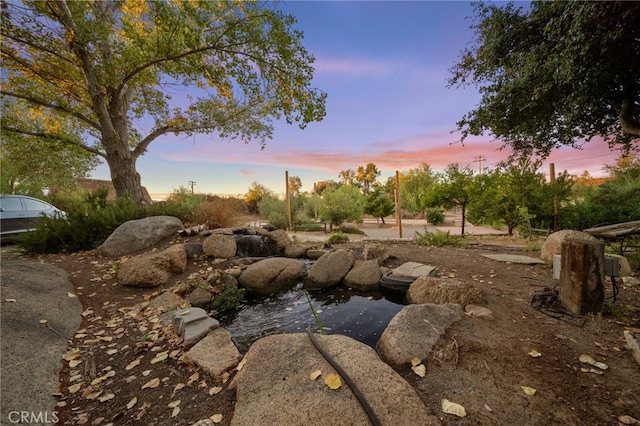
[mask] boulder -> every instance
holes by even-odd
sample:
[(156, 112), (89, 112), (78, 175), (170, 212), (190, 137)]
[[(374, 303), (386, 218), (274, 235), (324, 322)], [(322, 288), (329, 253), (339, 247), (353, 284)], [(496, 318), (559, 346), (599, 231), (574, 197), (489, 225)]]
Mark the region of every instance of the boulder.
[(174, 245), (161, 252), (139, 255), (131, 258), (121, 264), (117, 274), (118, 281), (121, 285), (139, 287), (156, 287), (167, 283), (173, 274), (183, 273), (186, 269), (187, 263), (187, 259), (186, 252), (183, 245)]
[(417, 278), (410, 286), (407, 292), (407, 300), (412, 304), (419, 304), (432, 303), (437, 304), (456, 303), (464, 306), (468, 304), (480, 304), (487, 303), (485, 298), (481, 291), (472, 285), (456, 279), (450, 278), (443, 278), (427, 276), (423, 276)]
[(119, 226), (105, 241), (99, 248), (98, 252), (103, 255), (110, 257), (119, 257), (136, 253), (152, 248), (158, 244), (175, 235), (183, 226), (182, 221), (176, 217), (166, 216), (154, 216), (141, 219), (128, 221)]
[(574, 230), (560, 230), (562, 231), (555, 232), (549, 235), (541, 248), (541, 259), (548, 262), (553, 262), (553, 255), (561, 255), (561, 248), (562, 242), (568, 239), (575, 239), (591, 241), (599, 241), (598, 239), (587, 233)]
[(204, 286), (198, 285), (189, 293), (184, 298), (193, 306), (198, 307), (204, 309), (209, 309), (211, 303), (213, 298), (213, 295), (210, 289), (204, 288)]
[(217, 380), (221, 380), (224, 372), (236, 367), (242, 358), (242, 356), (233, 343), (228, 332), (222, 328), (215, 328), (205, 337), (193, 346), (185, 355), (206, 372), (210, 374)]
[(205, 239), (203, 243), (203, 251), (204, 255), (219, 258), (227, 259), (235, 256), (237, 251), (237, 246), (236, 239), (233, 235), (229, 235), (221, 233), (214, 233)]
[(265, 257), (269, 255), (269, 251), (264, 242), (263, 237), (253, 234), (249, 234), (247, 235), (240, 235), (236, 236), (236, 242), (237, 246), (236, 255), (243, 257)]
[(313, 249), (309, 249), (306, 253), (306, 257), (313, 260), (317, 260), (329, 252), (328, 251), (324, 249), (316, 248), (311, 248)]
[(378, 289), (380, 285), (381, 271), (377, 259), (370, 260), (356, 260), (353, 266), (344, 278), (344, 283), (349, 286), (361, 290), (373, 290)]
[[(236, 402), (231, 425), (269, 426), (274, 425), (336, 425), (369, 426), (371, 423), (364, 410), (346, 383), (336, 390), (331, 390), (323, 383), (328, 373), (336, 373), (334, 369), (314, 347), (306, 334), (284, 334), (264, 337), (253, 344), (245, 356), (246, 363), (231, 382), (230, 389), (236, 391)], [(381, 423), (385, 425), (439, 425), (437, 418), (433, 416), (412, 387), (388, 365), (382, 362), (374, 350), (368, 346), (342, 335), (316, 336), (321, 346), (349, 375), (369, 403)], [(313, 381), (309, 375), (319, 369), (323, 374)]]
[(275, 253), (280, 254), (284, 254), (285, 248), (293, 243), (287, 232), (281, 229), (278, 229), (273, 231), (268, 232), (264, 235), (267, 239), (274, 247)]
[(421, 305), (407, 305), (399, 313), (394, 316), (382, 334), (377, 344), (378, 351), (382, 359), (391, 364), (397, 365), (411, 362), (412, 358), (426, 359), (434, 346), (448, 327), (462, 318), (461, 307), (456, 305), (419, 304)]
[(317, 260), (309, 270), (303, 286), (307, 289), (321, 289), (333, 286), (342, 281), (353, 265), (355, 258), (354, 254), (350, 251), (339, 249), (335, 251), (327, 253)]
[(284, 256), (290, 258), (297, 258), (306, 257), (307, 251), (315, 247), (314, 245), (306, 244), (293, 244), (286, 247), (284, 251)]
[(287, 289), (302, 281), (304, 275), (305, 265), (302, 261), (293, 259), (276, 257), (262, 260), (255, 263), (247, 267), (242, 273), (239, 278), (239, 284), (253, 292), (260, 294), (270, 294)]
[(164, 291), (159, 295), (150, 300), (148, 307), (154, 309), (156, 309), (162, 312), (173, 310), (177, 308), (186, 308), (190, 306), (189, 302), (185, 299), (174, 293), (170, 291)]
[(385, 260), (389, 258), (388, 248), (384, 245), (379, 243), (367, 243), (364, 247), (363, 256), (365, 260), (369, 260), (376, 259), (381, 265)]
[(174, 329), (177, 335), (183, 339), (183, 345), (187, 350), (199, 342), (213, 330), (219, 328), (219, 322), (208, 316), (206, 311), (197, 307), (192, 307), (188, 309), (181, 309), (174, 312), (173, 321)]

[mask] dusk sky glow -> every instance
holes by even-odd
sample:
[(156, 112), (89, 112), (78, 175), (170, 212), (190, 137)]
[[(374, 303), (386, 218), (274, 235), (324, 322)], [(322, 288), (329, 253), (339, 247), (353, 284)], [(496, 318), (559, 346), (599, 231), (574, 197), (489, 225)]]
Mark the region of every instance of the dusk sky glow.
[[(416, 168), (424, 161), (438, 172), (454, 161), (477, 170), (476, 156), (484, 156), (483, 167), (491, 167), (508, 156), (509, 151), (500, 151), (500, 141), (491, 142), (491, 137), (469, 138), (465, 146), (453, 144), (460, 136), (451, 132), (459, 119), (479, 102), (480, 96), (475, 88), (446, 88), (449, 69), (456, 63), (461, 51), (473, 38), (471, 25), (472, 6), (467, 2), (316, 2), (279, 2), (278, 8), (297, 17), (296, 28), (304, 32), (303, 46), (316, 58), (313, 85), (328, 94), (325, 119), (321, 122), (309, 124), (305, 130), (282, 122), (275, 123), (274, 136), (261, 151), (258, 141), (224, 140), (215, 135), (198, 135), (191, 137), (168, 135), (152, 143), (147, 153), (138, 160), (138, 172), (153, 198), (161, 198), (181, 186), (187, 187), (194, 180), (196, 192), (220, 194), (245, 194), (254, 180), (277, 193), (284, 192), (284, 172), (300, 177), (305, 191), (311, 190), (314, 182), (331, 179), (337, 181), (341, 170), (373, 163), (382, 171), (382, 181), (400, 171)], [(602, 176), (602, 164), (612, 164), (620, 154), (609, 150), (605, 143), (593, 140), (581, 150), (564, 149), (553, 152), (542, 171), (548, 173), (548, 163), (555, 162), (556, 174), (565, 170), (574, 175), (588, 169), (592, 176)], [(109, 179), (108, 167), (102, 165), (92, 175), (95, 179)]]

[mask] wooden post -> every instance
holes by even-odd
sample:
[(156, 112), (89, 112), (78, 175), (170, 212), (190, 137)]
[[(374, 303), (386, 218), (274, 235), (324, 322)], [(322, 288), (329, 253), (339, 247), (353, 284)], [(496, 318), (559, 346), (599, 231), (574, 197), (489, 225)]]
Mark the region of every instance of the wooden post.
[(318, 219), (318, 215), (317, 196), (317, 189), (316, 184), (314, 181), (313, 188), (313, 192), (314, 212), (314, 220), (317, 221)]
[(555, 167), (555, 163), (550, 163), (550, 184), (552, 188), (553, 198), (552, 203), (553, 201), (553, 219), (552, 228), (553, 232), (557, 232), (559, 229), (559, 221), (558, 206), (558, 202), (556, 192), (556, 184)]
[(598, 241), (578, 240), (579, 239), (563, 241), (561, 247), (561, 263), (559, 293), (559, 297), (562, 302), (571, 312), (581, 315), (589, 313), (597, 313), (601, 311), (604, 299), (604, 244)]
[(399, 232), (399, 238), (403, 238), (402, 229), (402, 216), (401, 199), (400, 182), (399, 173), (400, 172), (396, 171), (396, 201), (397, 221)]
[(290, 231), (292, 230), (291, 205), (290, 207), (289, 181), (288, 171), (285, 171), (285, 178), (286, 182), (285, 189), (285, 198), (287, 214), (287, 230)]

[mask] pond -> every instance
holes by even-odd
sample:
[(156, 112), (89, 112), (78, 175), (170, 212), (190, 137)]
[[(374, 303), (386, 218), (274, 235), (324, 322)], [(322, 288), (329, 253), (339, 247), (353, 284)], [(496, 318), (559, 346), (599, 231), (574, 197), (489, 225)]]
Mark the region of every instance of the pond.
[[(320, 291), (308, 292), (310, 301), (326, 334), (343, 334), (375, 348), (378, 340), (390, 321), (407, 303), (404, 293), (373, 291), (360, 291), (340, 285)], [(321, 332), (318, 328), (301, 283), (290, 290), (269, 296), (249, 296), (247, 301), (239, 310), (217, 318), (221, 324), (230, 334), (239, 351), (244, 354), (254, 342), (260, 338), (274, 334), (295, 333), (306, 332), (308, 325), (312, 326), (312, 331)]]

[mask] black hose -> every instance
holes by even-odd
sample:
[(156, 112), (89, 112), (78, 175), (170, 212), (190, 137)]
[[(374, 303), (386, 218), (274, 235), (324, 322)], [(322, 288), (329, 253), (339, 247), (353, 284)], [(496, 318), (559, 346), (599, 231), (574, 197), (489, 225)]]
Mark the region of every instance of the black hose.
[(371, 422), (375, 426), (381, 426), (381, 424), (373, 409), (355, 383), (336, 361), (332, 359), (330, 355), (323, 350), (311, 331), (311, 326), (309, 323), (307, 331), (309, 338), (314, 346), (327, 361), (340, 375), (352, 390), (354, 394), (367, 414)]

